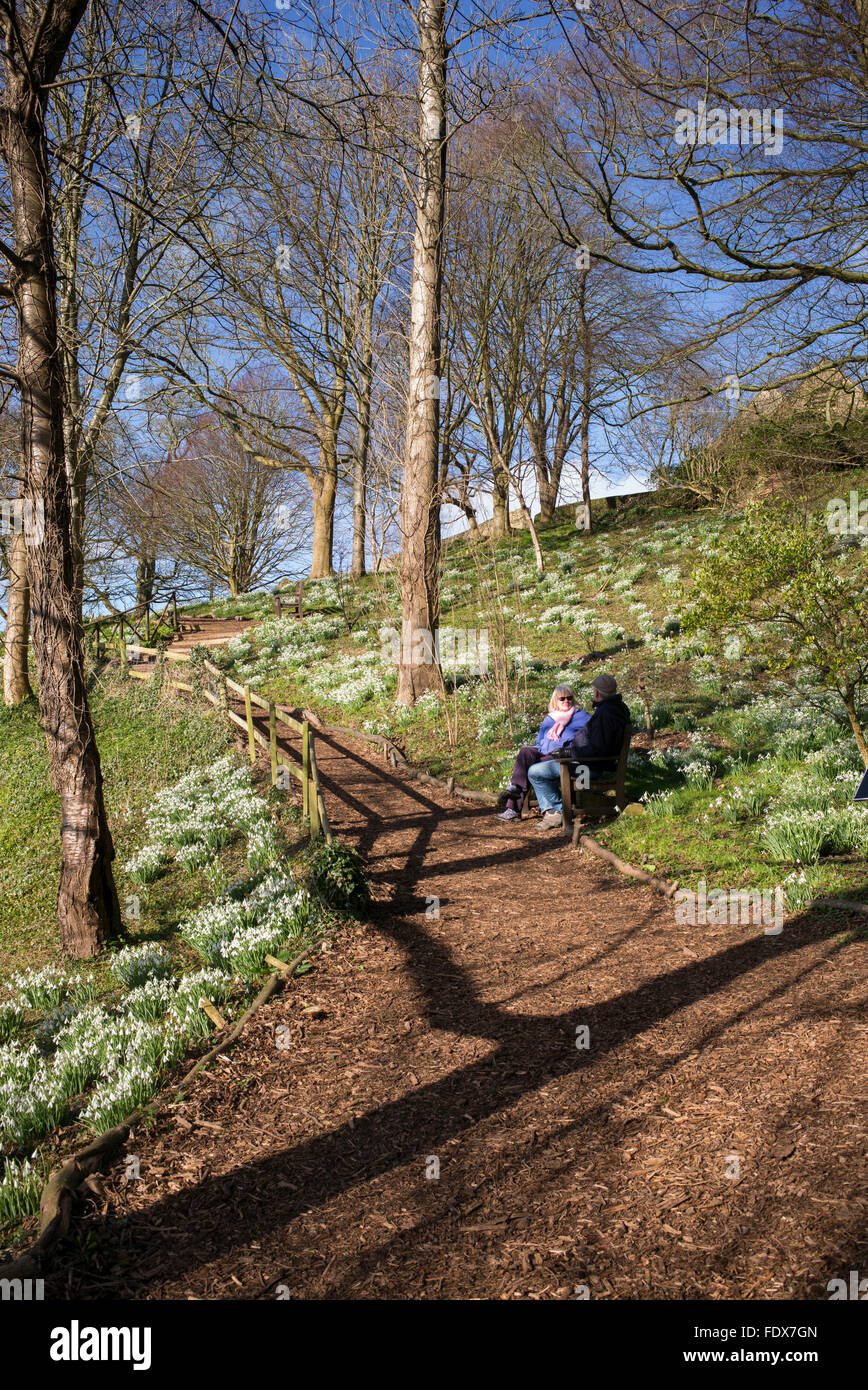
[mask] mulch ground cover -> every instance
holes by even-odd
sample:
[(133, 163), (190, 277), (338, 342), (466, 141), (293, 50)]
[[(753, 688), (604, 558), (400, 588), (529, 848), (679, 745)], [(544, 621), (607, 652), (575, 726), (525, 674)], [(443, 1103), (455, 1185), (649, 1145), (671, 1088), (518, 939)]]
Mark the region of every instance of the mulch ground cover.
[(115, 1165), (46, 1279), (48, 1297), (180, 1299), (369, 1298), (827, 1299), (826, 1282), (866, 1267), (864, 1149), (866, 1035), (864, 950), (854, 915), (801, 914), (771, 938), (758, 926), (678, 926), (671, 903), (528, 820), (504, 826), (486, 809), (403, 779), (364, 743), (317, 737), (317, 756), (333, 830), (370, 864), (376, 901), (368, 922), (351, 928), (256, 1016), (231, 1052), (200, 1077), (184, 1100), (129, 1140), (141, 1174), (128, 1180), (124, 1163)]

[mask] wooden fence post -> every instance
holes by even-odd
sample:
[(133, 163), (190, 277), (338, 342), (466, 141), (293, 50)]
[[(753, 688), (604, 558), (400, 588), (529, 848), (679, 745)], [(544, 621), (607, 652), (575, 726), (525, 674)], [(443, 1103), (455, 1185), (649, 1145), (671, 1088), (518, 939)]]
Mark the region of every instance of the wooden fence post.
[(248, 731), (249, 751), (251, 765), (255, 765), (256, 759), (256, 755), (252, 709), (249, 685), (245, 683), (244, 689), (245, 695), (245, 703), (247, 727)]
[(303, 723), (302, 738), (302, 785), (303, 807), (303, 818), (306, 823), (310, 816), (309, 804), (310, 778), (310, 726), (306, 719)]
[(276, 710), (273, 702), (269, 702), (269, 732), (271, 767), (271, 782), (274, 787), (277, 783), (277, 753), (276, 730)]
[(311, 778), (310, 783), (309, 798), (311, 833), (311, 841), (318, 840), (325, 832), (324, 818), (321, 814), (319, 781), (316, 759), (315, 742), (312, 738), (310, 752)]
[(121, 671), (127, 671), (127, 665), (126, 650), (124, 640), (124, 630), (123, 619), (121, 619), (119, 625), (119, 656)]

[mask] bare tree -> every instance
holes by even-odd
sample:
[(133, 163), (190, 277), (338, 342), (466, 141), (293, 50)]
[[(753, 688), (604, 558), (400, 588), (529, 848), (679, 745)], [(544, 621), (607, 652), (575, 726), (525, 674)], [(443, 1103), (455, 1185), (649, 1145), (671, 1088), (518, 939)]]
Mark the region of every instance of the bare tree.
[(188, 0), (167, 0), (151, 15), (125, 3), (115, 9), (94, 2), (71, 43), (63, 81), (54, 95), (51, 135), (58, 173), (55, 207), (61, 341), (65, 388), (65, 453), (71, 493), (76, 582), (80, 601), (84, 585), (87, 484), (103, 435), (117, 408), (128, 409), (144, 395), (152, 339), (159, 346), (172, 322), (186, 323), (197, 308), (202, 313), (204, 294), (194, 292), (193, 256), (181, 238), (197, 199), (209, 196), (191, 176), (198, 162), (202, 108), (201, 83), (218, 56), (220, 38), (214, 29), (192, 18)]
[[(726, 376), (737, 375), (743, 386), (767, 381), (773, 363), (800, 357), (806, 349), (827, 342), (829, 355), (864, 376), (868, 232), (862, 171), (868, 143), (860, 116), (865, 103), (868, 12), (861, 1), (801, 0), (787, 6), (760, 6), (725, 0), (711, 7), (666, 0), (651, 6), (641, 0), (617, 0), (586, 15), (553, 0), (566, 46), (555, 101), (540, 118), (540, 132), (551, 152), (547, 209), (562, 240), (575, 240), (574, 208), (590, 202), (611, 233), (611, 244), (597, 255), (638, 275), (662, 276), (701, 305), (715, 291), (721, 306), (711, 317), (702, 311), (695, 341), (726, 344), (733, 355)], [(813, 370), (797, 360), (794, 377)]]
[[(217, 414), (200, 420), (151, 483), (156, 502), (154, 564), (157, 549), (200, 571), (235, 596), (275, 579), (286, 562), (306, 546), (308, 512), (302, 486), (290, 470), (277, 470), (261, 463)], [(278, 393), (261, 383), (253, 408), (259, 415), (271, 414), (279, 427)]]
[(105, 810), (101, 767), (84, 682), (81, 627), (77, 612), (70, 495), (64, 452), (63, 383), (59, 352), (51, 178), (45, 123), (49, 94), (86, 5), (86, 0), (49, 0), (22, 13), (12, 0), (0, 0), (4, 88), (0, 100), (0, 144), (12, 194), (12, 244), (0, 246), (11, 275), (2, 292), (12, 297), (17, 313), (18, 350), (16, 368), (3, 367), (20, 392), (25, 499), (45, 512), (41, 543), (28, 547), (27, 562), (33, 601), (33, 636), (41, 712), (55, 784), (60, 797), (62, 861), (58, 903), (61, 943), (73, 956), (92, 956), (120, 927), (119, 903), (111, 868), (114, 850)]
[[(481, 436), (483, 449), (455, 451), (459, 457), (472, 458), (478, 487), (486, 473), (490, 476), (492, 516), (489, 532), (495, 539), (509, 533), (510, 470), (523, 426), (525, 398), (525, 341), (544, 278), (550, 271), (532, 220), (529, 225), (527, 200), (503, 178), (511, 173), (510, 161), (500, 147), (511, 133), (482, 124), (466, 133), (461, 155), (454, 155), (467, 186), (453, 199), (449, 227), (451, 257), (447, 305), (448, 320), (454, 327), (455, 346), (449, 355), (451, 376), (460, 381), (473, 410), (468, 434)], [(471, 469), (464, 469), (453, 499), (468, 514)]]
[(418, 96), (418, 153), (410, 317), (407, 428), (401, 513), (402, 549), (402, 621), (397, 702), (410, 705), (427, 689), (439, 689), (442, 681), (433, 641), (439, 615), (438, 572), (440, 551), (439, 436), (440, 381), (442, 376), (440, 344), (446, 178), (446, 86), (447, 56), (445, 0), (420, 0), (416, 16), (419, 47)]

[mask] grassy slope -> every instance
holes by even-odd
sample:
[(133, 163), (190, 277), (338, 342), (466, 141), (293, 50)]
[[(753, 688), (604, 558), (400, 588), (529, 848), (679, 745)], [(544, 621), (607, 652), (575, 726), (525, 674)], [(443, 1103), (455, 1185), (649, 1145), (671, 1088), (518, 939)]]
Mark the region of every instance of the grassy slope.
[[(377, 627), (397, 623), (399, 606), (395, 573), (367, 577), (358, 586), (308, 585), (309, 618), (300, 628), (330, 627), (331, 634), (317, 639), (317, 658), (280, 664), (280, 651), (235, 660), (234, 670), (264, 693), (289, 702), (308, 702), (328, 719), (388, 734), (416, 764), (490, 790), (502, 784), (517, 746), (536, 728), (556, 680), (573, 679), (580, 702), (588, 702), (587, 682), (602, 667), (617, 674), (638, 724), (637, 678), (644, 673), (660, 742), (672, 741), (679, 731), (704, 730), (716, 753), (712, 787), (685, 787), (679, 771), (634, 759), (627, 778), (632, 797), (676, 788), (676, 816), (621, 818), (599, 835), (626, 857), (694, 882), (699, 877), (731, 887), (772, 883), (792, 866), (772, 866), (758, 839), (758, 817), (734, 825), (722, 820), (713, 803), (736, 787), (763, 781), (771, 794), (805, 769), (797, 756), (788, 764), (777, 759), (772, 777), (757, 761), (770, 743), (738, 724), (738, 708), (767, 686), (767, 675), (747, 656), (716, 673), (704, 657), (663, 662), (643, 639), (632, 604), (642, 603), (656, 628), (682, 605), (697, 545), (704, 532), (738, 525), (738, 513), (685, 512), (650, 501), (616, 510), (596, 505), (593, 536), (575, 531), (570, 508), (539, 537), (546, 555), (546, 579), (515, 582), (515, 575), (533, 571), (530, 537), (522, 530), (498, 545), (461, 538), (446, 548), (444, 567), (444, 626), (491, 629), (492, 645), (503, 612), (505, 644), (526, 650), (527, 671), (511, 678), (512, 728), (493, 684), (468, 681), (449, 696), (449, 719), (441, 706), (424, 702), (412, 712), (394, 708), (394, 675), (378, 670), (372, 694), (353, 689), (352, 678), (381, 646)], [(206, 890), (200, 876), (174, 872), (143, 890), (126, 881), (122, 865), (140, 845), (142, 821), (155, 791), (225, 752), (229, 733), (212, 713), (172, 699), (157, 714), (141, 686), (117, 682), (96, 688), (92, 701), (118, 858), (117, 874), (122, 903), (130, 893), (142, 899), (142, 920), (127, 924), (133, 940), (165, 935)], [(0, 978), (25, 964), (39, 965), (58, 956), (54, 903), (59, 865), (58, 802), (49, 785), (45, 746), (32, 702), (17, 710), (0, 709)], [(628, 640), (616, 642), (562, 623), (540, 629), (540, 616), (563, 599), (549, 587), (563, 581), (566, 593), (581, 592), (583, 609), (624, 628)], [(828, 856), (816, 872), (818, 892), (865, 892), (865, 874), (860, 856)], [(868, 472), (814, 478), (808, 497), (816, 505), (851, 488), (868, 491)], [(267, 617), (273, 609), (269, 594), (211, 606), (220, 613)], [(725, 766), (726, 750), (749, 758), (741, 770)], [(641, 564), (641, 572), (618, 592), (612, 586)], [(579, 668), (579, 660), (591, 648), (606, 654)]]
[[(211, 865), (187, 872), (172, 858), (154, 881), (142, 885), (127, 873), (125, 865), (148, 839), (145, 822), (156, 794), (190, 772), (205, 771), (234, 745), (232, 726), (208, 706), (198, 710), (183, 698), (159, 692), (113, 673), (100, 683), (90, 698), (104, 773), (106, 802), (116, 851), (115, 876), (125, 922), (123, 946), (156, 941), (168, 949), (177, 973), (201, 970), (205, 958), (177, 935), (179, 922), (218, 894), (230, 882), (250, 879), (246, 837), (242, 835), (216, 851)], [(45, 743), (33, 700), (14, 710), (0, 710), (0, 1000), (9, 997), (9, 976), (18, 971), (54, 964), (66, 972), (71, 964), (60, 952), (56, 918), (56, 898), (59, 869), (59, 803), (50, 786)], [(92, 1131), (78, 1124), (79, 1109), (95, 1088), (89, 1083), (83, 1096), (70, 1097), (70, 1113), (59, 1126), (49, 1126), (26, 1145), (36, 1153), (34, 1173), (26, 1178), (4, 1163), (14, 1150), (0, 1144), (0, 1209), (0, 1256), (32, 1232), (39, 1192), (44, 1176)], [(267, 791), (282, 856), (300, 844), (299, 814), (282, 792), (268, 790), (268, 779), (253, 773), (259, 795)], [(111, 971), (112, 955), (105, 953), (93, 961), (79, 963), (76, 973), (95, 983), (97, 1002), (106, 1008), (120, 1003), (128, 992)], [(24, 1020), (7, 1047), (26, 1051), (49, 1010), (26, 1007)], [(221, 1006), (229, 1019), (243, 1004), (235, 988), (231, 1002)], [(187, 1049), (194, 1051), (208, 1043), (194, 1028)]]
[[(131, 682), (115, 682), (96, 689), (91, 699), (103, 769), (107, 806), (117, 854), (116, 872), (122, 907), (129, 893), (141, 899), (141, 919), (129, 927), (132, 941), (162, 934), (170, 918), (176, 920), (201, 891), (196, 879), (175, 874), (144, 889), (126, 881), (122, 866), (141, 842), (143, 821), (155, 793), (192, 769), (224, 755), (230, 742), (227, 727), (210, 712), (194, 710), (179, 700), (165, 699), (155, 711), (144, 688)], [(0, 980), (12, 970), (60, 959), (55, 910), (59, 864), (59, 801), (50, 788), (45, 740), (37, 722), (33, 701), (15, 710), (0, 709), (0, 965)]]
[[(613, 511), (597, 503), (592, 536), (575, 530), (571, 508), (562, 509), (555, 525), (539, 533), (548, 571), (542, 584), (525, 580), (533, 564), (529, 534), (521, 530), (499, 545), (462, 538), (446, 548), (443, 579), (443, 625), (490, 630), (493, 644), (501, 615), (506, 646), (523, 647), (534, 668), (511, 680), (512, 729), (494, 685), (472, 681), (449, 696), (449, 720), (441, 706), (404, 711), (393, 706), (394, 679), (385, 678), (375, 692), (361, 696), (351, 679), (379, 648), (378, 625), (396, 625), (399, 609), (395, 574), (369, 576), (358, 585), (308, 584), (309, 628), (333, 621), (313, 657), (282, 664), (281, 639), (235, 658), (234, 673), (271, 698), (309, 703), (327, 719), (385, 733), (401, 745), (409, 759), (435, 773), (453, 772), (464, 783), (496, 789), (509, 771), (516, 747), (537, 727), (555, 681), (572, 679), (580, 704), (589, 702), (588, 683), (600, 668), (617, 675), (638, 725), (644, 721), (636, 684), (645, 679), (659, 741), (689, 745), (688, 731), (705, 732), (716, 780), (710, 787), (685, 787), (680, 772), (633, 759), (628, 784), (632, 797), (679, 787), (677, 816), (621, 818), (600, 835), (624, 856), (694, 881), (701, 876), (728, 887), (772, 885), (794, 866), (772, 864), (757, 838), (758, 816), (730, 825), (712, 804), (738, 787), (745, 789), (761, 779), (772, 796), (805, 770), (798, 751), (789, 763), (779, 755), (771, 771), (756, 762), (774, 744), (739, 722), (737, 710), (768, 690), (779, 703), (787, 698), (748, 651), (741, 658), (716, 663), (684, 646), (664, 657), (649, 638), (676, 617), (690, 588), (690, 577), (701, 543), (724, 544), (727, 530), (740, 524), (738, 511), (682, 511), (651, 498)], [(816, 892), (861, 892), (866, 888), (861, 855), (829, 856), (816, 872)], [(866, 469), (815, 476), (797, 492), (808, 505), (821, 509), (828, 498), (868, 489)], [(599, 625), (583, 631), (561, 622), (541, 629), (541, 616), (577, 589), (584, 611), (599, 614)], [(212, 606), (214, 612), (269, 618), (273, 600), (263, 595)], [(745, 754), (747, 765), (733, 769), (725, 761)], [(600, 623), (623, 628), (625, 639), (618, 638)], [(651, 615), (643, 620), (632, 605), (639, 603)], [(603, 654), (581, 665), (592, 649)]]

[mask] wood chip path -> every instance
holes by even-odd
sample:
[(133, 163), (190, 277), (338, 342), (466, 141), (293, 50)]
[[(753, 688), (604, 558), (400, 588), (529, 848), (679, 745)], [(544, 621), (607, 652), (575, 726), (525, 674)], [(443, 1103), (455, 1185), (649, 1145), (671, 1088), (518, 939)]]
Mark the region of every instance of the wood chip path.
[(223, 1064), (200, 1076), (183, 1102), (129, 1142), (141, 1176), (128, 1182), (119, 1163), (47, 1279), (46, 1296), (153, 1299), (404, 1299), (551, 1298), (736, 1299), (826, 1298), (826, 1281), (866, 1267), (864, 1149), (866, 1035), (864, 923), (842, 914), (802, 915), (768, 938), (760, 926), (677, 926), (671, 904), (527, 822), (502, 826), (487, 809), (407, 782), (361, 741), (317, 737), (318, 761), (333, 830), (365, 856), (377, 899), (369, 921), (345, 931), (311, 971), (259, 1012)]

